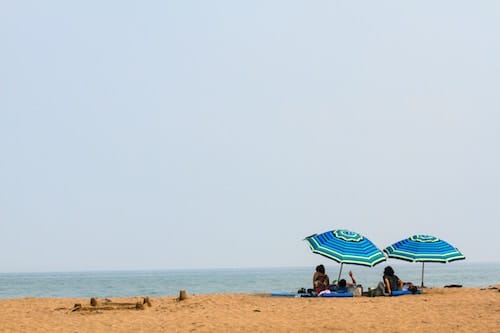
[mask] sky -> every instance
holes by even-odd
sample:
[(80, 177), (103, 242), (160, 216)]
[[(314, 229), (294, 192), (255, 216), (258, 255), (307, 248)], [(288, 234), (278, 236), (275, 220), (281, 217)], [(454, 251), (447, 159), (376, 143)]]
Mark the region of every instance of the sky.
[(0, 272), (18, 272), (314, 266), (328, 259), (312, 254), (303, 238), (315, 233), (344, 228), (363, 234), (381, 248), (414, 234), (437, 235), (460, 249), (470, 262), (500, 261), (500, 204), (500, 5), (498, 1), (229, 1), (46, 1), (0, 1)]

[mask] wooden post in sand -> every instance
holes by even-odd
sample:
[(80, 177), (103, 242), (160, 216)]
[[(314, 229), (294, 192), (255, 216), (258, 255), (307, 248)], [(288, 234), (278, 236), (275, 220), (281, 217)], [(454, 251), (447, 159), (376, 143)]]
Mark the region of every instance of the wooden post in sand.
[(187, 297), (186, 291), (184, 290), (180, 290), (180, 292), (178, 300), (181, 301), (186, 299)]

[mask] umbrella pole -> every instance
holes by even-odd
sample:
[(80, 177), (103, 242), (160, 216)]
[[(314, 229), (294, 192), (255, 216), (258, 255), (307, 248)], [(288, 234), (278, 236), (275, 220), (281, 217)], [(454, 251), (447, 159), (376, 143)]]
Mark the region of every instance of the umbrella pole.
[(339, 280), (340, 282), (341, 272), (342, 274), (343, 263), (341, 263), (341, 265), (338, 278), (337, 281), (337, 285)]
[(421, 288), (425, 287), (424, 286), (424, 262), (422, 262), (422, 268), (421, 283)]

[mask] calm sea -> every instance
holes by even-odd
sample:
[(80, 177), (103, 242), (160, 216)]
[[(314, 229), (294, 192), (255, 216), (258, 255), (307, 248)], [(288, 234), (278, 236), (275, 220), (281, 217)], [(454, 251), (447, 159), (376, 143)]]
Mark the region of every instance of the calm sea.
[[(28, 273), (0, 273), (0, 298), (41, 297), (82, 297), (159, 296), (178, 295), (180, 290), (186, 290), (188, 294), (235, 293), (260, 293), (297, 291), (300, 287), (310, 288), (314, 267), (300, 267), (296, 268), (263, 268), (184, 270), (88, 272)], [(440, 287), (450, 284), (460, 284), (466, 287), (485, 287), (495, 284), (500, 284), (500, 263), (478, 263), (454, 262), (447, 264), (425, 264), (424, 283), (427, 287)], [(344, 265), (342, 277), (347, 278), (348, 271), (352, 270), (358, 281), (365, 288), (376, 286), (381, 277), (386, 262), (372, 268), (349, 265)], [(422, 264), (418, 263), (394, 263), (389, 263), (403, 281), (411, 281), (420, 285)], [(340, 265), (324, 263), (331, 280), (337, 279)]]

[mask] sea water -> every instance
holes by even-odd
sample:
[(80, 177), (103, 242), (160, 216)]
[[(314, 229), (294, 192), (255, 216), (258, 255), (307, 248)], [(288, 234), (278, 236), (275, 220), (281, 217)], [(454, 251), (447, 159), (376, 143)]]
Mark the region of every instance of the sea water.
[[(171, 296), (178, 295), (180, 290), (186, 290), (188, 294), (245, 293), (294, 292), (301, 288), (311, 288), (314, 266), (309, 267), (216, 269), (135, 271), (31, 273), (0, 273), (0, 298), (41, 297), (94, 297), (149, 296)], [(428, 287), (441, 287), (452, 284), (459, 284), (465, 287), (485, 287), (500, 283), (500, 263), (469, 263), (461, 261), (446, 264), (426, 263), (424, 267), (424, 284)], [(341, 278), (349, 279), (348, 275), (349, 269), (353, 272), (359, 284), (363, 285), (365, 290), (376, 285), (382, 278), (383, 270), (387, 263), (382, 263), (372, 268), (344, 264)], [(396, 273), (403, 281), (410, 281), (418, 285), (421, 284), (422, 263), (402, 263), (390, 262)], [(338, 279), (340, 265), (334, 262), (323, 262), (332, 281)]]

